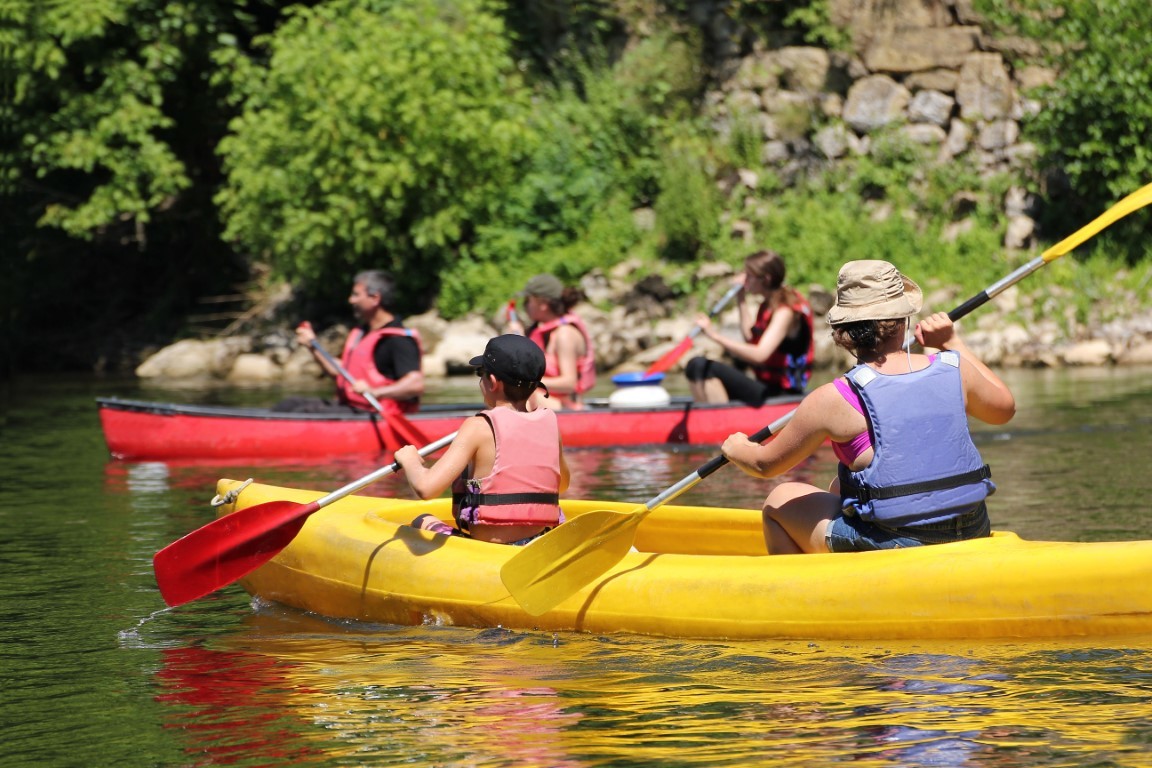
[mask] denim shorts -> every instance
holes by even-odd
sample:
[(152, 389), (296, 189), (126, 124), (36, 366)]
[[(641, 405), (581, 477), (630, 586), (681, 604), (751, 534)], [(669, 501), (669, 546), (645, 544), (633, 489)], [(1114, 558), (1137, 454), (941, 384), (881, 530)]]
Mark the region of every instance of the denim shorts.
[(944, 521), (922, 525), (890, 528), (849, 515), (841, 514), (832, 520), (826, 534), (826, 544), (830, 552), (848, 552), (903, 548), (952, 542), (989, 536), (992, 531), (985, 503), (981, 502), (978, 506), (971, 510)]

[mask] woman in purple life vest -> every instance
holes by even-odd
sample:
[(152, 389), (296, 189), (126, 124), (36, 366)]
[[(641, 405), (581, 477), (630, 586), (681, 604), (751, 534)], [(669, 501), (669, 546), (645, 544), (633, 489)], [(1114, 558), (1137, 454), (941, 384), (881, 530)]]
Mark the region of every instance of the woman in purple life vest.
[(438, 496), (451, 486), (453, 493), (453, 512), (458, 529), (430, 515), (420, 515), (411, 525), (436, 533), (467, 536), (482, 541), (520, 545), (527, 544), (562, 521), (558, 495), (567, 489), (570, 475), (563, 451), (556, 414), (550, 408), (529, 409), (528, 400), (539, 387), (545, 368), (544, 355), (537, 345), (521, 335), (502, 335), (489, 340), (484, 353), (469, 362), (475, 368), (486, 409), (464, 421), (452, 445), (432, 467), (426, 467), (415, 446), (403, 446), (395, 454), (412, 488), (422, 500)]
[(534, 404), (563, 409), (579, 409), (584, 407), (583, 397), (596, 383), (595, 354), (590, 334), (583, 320), (571, 310), (585, 295), (578, 289), (565, 287), (558, 278), (549, 274), (540, 274), (529, 279), (523, 292), (525, 313), (531, 322), (527, 329), (518, 321), (509, 322), (507, 329), (509, 333), (527, 336), (543, 350), (546, 362), (546, 370), (542, 381), (549, 396), (534, 399)]
[(805, 483), (785, 482), (772, 489), (763, 506), (764, 533), (770, 554), (858, 551), (942, 543), (989, 535), (990, 525), (984, 499), (996, 489), (968, 431), (968, 415), (994, 425), (1007, 423), (1015, 413), (1015, 401), (1008, 387), (965, 346), (947, 313), (932, 314), (915, 325), (915, 338), (923, 347), (941, 350), (935, 354), (912, 354), (906, 346), (913, 318), (922, 307), (922, 291), (887, 261), (866, 260), (846, 263), (839, 272), (836, 303), (827, 316), (835, 343), (853, 353), (859, 363), (844, 376), (817, 388), (801, 402), (789, 423), (766, 445), (751, 443), (743, 432), (732, 435), (722, 444), (723, 455), (751, 476), (772, 478), (794, 467), (829, 439), (841, 464), (829, 492)]
[[(798, 292), (784, 283), (786, 271), (783, 259), (776, 252), (765, 250), (748, 255), (738, 282), (743, 286), (736, 296), (742, 338), (738, 340), (718, 333), (707, 313), (697, 315), (697, 324), (703, 333), (718, 344), (732, 357), (751, 366), (753, 377), (749, 377), (733, 366), (701, 356), (691, 359), (685, 368), (695, 402), (724, 403), (735, 399), (758, 407), (769, 397), (783, 394), (804, 392), (809, 380), (814, 358), (813, 315), (809, 302)], [(746, 294), (761, 295), (763, 299), (754, 315), (748, 309), (744, 300)]]

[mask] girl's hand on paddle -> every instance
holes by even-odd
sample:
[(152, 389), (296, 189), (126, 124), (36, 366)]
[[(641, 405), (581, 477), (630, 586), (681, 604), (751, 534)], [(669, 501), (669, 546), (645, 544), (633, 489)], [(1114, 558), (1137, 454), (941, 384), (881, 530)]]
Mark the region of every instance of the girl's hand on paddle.
[(742, 432), (737, 432), (728, 436), (722, 445), (721, 450), (722, 454), (730, 461), (737, 464), (741, 464), (739, 457), (748, 446), (753, 445), (746, 434)]
[(924, 318), (915, 326), (915, 337), (923, 347), (943, 350), (953, 348), (960, 342), (953, 323), (947, 312), (938, 312)]
[(411, 467), (415, 465), (423, 466), (423, 460), (419, 453), (417, 448), (413, 445), (406, 445), (394, 451), (394, 461), (406, 470), (410, 470)]

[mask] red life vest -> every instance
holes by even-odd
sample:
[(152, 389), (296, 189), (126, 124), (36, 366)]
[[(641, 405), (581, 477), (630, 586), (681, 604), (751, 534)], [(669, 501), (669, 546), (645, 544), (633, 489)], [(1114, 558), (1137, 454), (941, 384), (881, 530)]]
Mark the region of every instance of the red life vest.
[[(785, 337), (765, 363), (754, 367), (755, 376), (760, 381), (777, 387), (783, 391), (802, 392), (808, 384), (813, 366), (814, 351), (813, 315), (809, 302), (797, 293), (796, 301), (788, 306), (801, 317), (801, 332), (795, 337)], [(756, 344), (767, 329), (774, 310), (768, 301), (764, 301), (759, 307), (756, 321), (751, 330), (751, 343)]]
[[(384, 376), (376, 367), (374, 353), (377, 342), (384, 336), (404, 336), (413, 338), (422, 356), (423, 352), (418, 332), (414, 329), (398, 327), (384, 327), (364, 333), (361, 328), (352, 329), (346, 340), (341, 362), (353, 379), (366, 381), (374, 389), (395, 383), (395, 379)], [(336, 380), (340, 402), (368, 411), (375, 410), (363, 394), (356, 392), (350, 383), (341, 376)], [(419, 401), (415, 399), (400, 402), (386, 398), (379, 401), (386, 413), (410, 413), (418, 410)]]
[(495, 437), (495, 460), (491, 474), (481, 478), (458, 478), (453, 485), (453, 510), (458, 525), (465, 530), (473, 523), (492, 525), (532, 525), (555, 526), (560, 520), (559, 496), (560, 468), (559, 428), (555, 412), (545, 407), (531, 412), (519, 412), (505, 406), (484, 411), (479, 414), (488, 420)]
[(528, 331), (528, 337), (544, 351), (546, 364), (545, 376), (554, 377), (560, 374), (559, 361), (556, 355), (548, 352), (548, 340), (552, 331), (562, 325), (569, 324), (576, 328), (584, 338), (586, 350), (584, 355), (577, 359), (577, 383), (573, 393), (549, 393), (549, 398), (559, 400), (562, 407), (575, 408), (581, 407), (581, 394), (592, 389), (596, 382), (594, 347), (586, 326), (580, 317), (570, 312), (554, 320), (535, 325)]

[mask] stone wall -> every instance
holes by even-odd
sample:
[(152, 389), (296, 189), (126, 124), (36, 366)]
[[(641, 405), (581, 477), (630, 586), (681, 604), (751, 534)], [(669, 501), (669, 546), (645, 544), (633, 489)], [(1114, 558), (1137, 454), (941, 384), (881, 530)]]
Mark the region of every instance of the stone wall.
[[(1029, 40), (994, 38), (981, 25), (968, 0), (829, 0), (832, 21), (852, 32), (852, 50), (846, 53), (805, 46), (767, 47), (754, 43), (751, 54), (720, 59), (721, 85), (706, 96), (707, 110), (721, 136), (731, 131), (735, 120), (752, 121), (765, 139), (761, 160), (788, 181), (814, 162), (834, 161), (846, 156), (870, 154), (876, 132), (898, 130), (911, 141), (931, 148), (941, 164), (963, 156), (986, 175), (1028, 167), (1036, 154), (1035, 147), (1020, 140), (1020, 119), (1040, 106), (1027, 96), (1032, 87), (1053, 82), (1056, 73), (1040, 66), (1012, 67), (1004, 55), (1010, 52), (1026, 56), (1037, 51)], [(1008, 224), (1005, 247), (1024, 248), (1032, 244), (1036, 224), (1028, 214), (1031, 202), (1023, 189), (1013, 189), (1004, 201)], [(746, 221), (737, 225), (739, 233), (751, 240), (756, 236)], [(725, 40), (738, 33), (725, 29)]]

